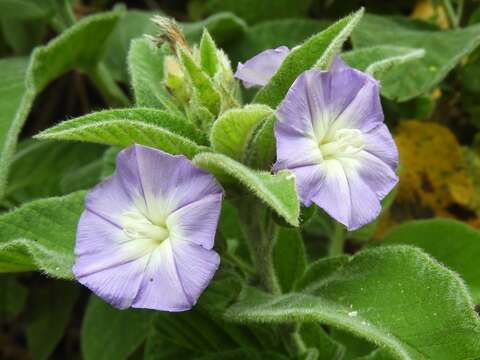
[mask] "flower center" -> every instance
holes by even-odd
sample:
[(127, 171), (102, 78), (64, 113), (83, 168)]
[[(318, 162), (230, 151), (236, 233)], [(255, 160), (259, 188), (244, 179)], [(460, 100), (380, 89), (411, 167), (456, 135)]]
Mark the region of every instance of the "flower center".
[(357, 129), (339, 129), (335, 131), (327, 134), (319, 143), (319, 148), (324, 160), (337, 159), (344, 157), (352, 157), (362, 150), (364, 146), (364, 142), (362, 132)]
[(154, 223), (144, 215), (137, 211), (131, 211), (123, 214), (122, 219), (123, 230), (126, 235), (133, 240), (137, 239), (150, 240), (157, 245), (161, 243), (169, 237), (169, 232), (167, 226), (163, 223)]

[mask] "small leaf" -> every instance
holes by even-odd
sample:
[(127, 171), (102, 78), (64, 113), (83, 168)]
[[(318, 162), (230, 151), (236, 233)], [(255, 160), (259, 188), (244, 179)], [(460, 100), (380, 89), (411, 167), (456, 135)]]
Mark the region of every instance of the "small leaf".
[(307, 263), (305, 250), (302, 237), (300, 233), (297, 229), (292, 229), (279, 227), (278, 233), (276, 237), (273, 252), (273, 259), (275, 271), (281, 287), (282, 292), (286, 293), (292, 290), (297, 280), (301, 278), (305, 272)]
[(189, 77), (194, 89), (194, 93), (199, 103), (207, 108), (213, 115), (217, 115), (220, 111), (221, 99), (221, 95), (215, 88), (213, 83), (206, 73), (205, 73), (195, 61), (190, 53), (186, 50), (179, 48), (179, 57), (184, 68)]
[(458, 221), (447, 219), (431, 219), (406, 222), (392, 229), (383, 239), (383, 243), (388, 244), (402, 244), (411, 245), (419, 247), (456, 272), (463, 278), (469, 287), (476, 303), (480, 303), (480, 269), (478, 265), (478, 260), (480, 257), (480, 231)]
[(229, 181), (236, 180), (246, 187), (281, 216), (290, 224), (298, 227), (300, 210), (298, 196), (296, 191), (294, 175), (287, 171), (283, 171), (275, 175), (265, 172), (255, 171), (232, 159), (222, 154), (210, 153), (200, 153), (192, 160), (195, 164), (211, 172), (222, 180)]
[(480, 356), (480, 323), (467, 290), (458, 276), (418, 249), (406, 246), (391, 246), (366, 250), (358, 253), (337, 270), (321, 278), (311, 285), (307, 291), (279, 296), (274, 296), (251, 289), (244, 292), (244, 297), (227, 311), (225, 315), (227, 319), (243, 322), (267, 322), (272, 323), (317, 322), (340, 328), (367, 339), (390, 352), (395, 358), (409, 360), (434, 359), (474, 359)]
[(217, 54), (217, 49), (215, 44), (209, 32), (205, 28), (200, 44), (200, 61), (203, 72), (204, 70), (211, 78), (215, 75), (218, 69), (219, 65), (219, 60)]
[(341, 49), (341, 47), (362, 17), (364, 11), (363, 8), (355, 13), (340, 20), (323, 31), (307, 40), (299, 47), (291, 51), (284, 60), (281, 65), (268, 84), (261, 88), (254, 99), (255, 103), (262, 103), (274, 108), (281, 102), (291, 85), (300, 74), (314, 66), (324, 69), (327, 68), (334, 57)]
[(269, 116), (273, 116), (273, 110), (266, 106), (252, 104), (240, 109), (232, 109), (222, 114), (213, 124), (210, 135), (210, 141), (214, 149), (239, 161), (244, 161), (247, 153), (247, 149), (258, 126)]
[(112, 307), (98, 298), (92, 295), (90, 298), (82, 325), (81, 334), (81, 348), (84, 360), (98, 360), (127, 359), (145, 340), (148, 334), (150, 328), (154, 313), (150, 311), (142, 310), (118, 310)]
[(79, 294), (79, 288), (76, 284), (69, 282), (54, 281), (46, 284), (41, 284), (41, 287), (37, 287), (29, 294), (33, 300), (28, 310), (28, 316), (26, 332), (28, 347), (32, 355), (34, 360), (43, 360), (50, 359), (53, 352), (63, 336), (66, 328), (70, 319), (71, 313)]
[(135, 108), (133, 109), (126, 109), (108, 110), (87, 115), (61, 123), (38, 134), (35, 138), (46, 139), (86, 141), (125, 147), (135, 143), (158, 148), (164, 151), (174, 154), (183, 154), (191, 158), (203, 148), (193, 140), (201, 140), (201, 136), (194, 127), (185, 119), (161, 110)]
[(134, 93), (136, 105), (140, 107), (163, 108), (180, 115), (181, 113), (168, 91), (165, 87), (163, 82), (164, 78), (164, 59), (166, 55), (161, 48), (157, 48), (152, 42), (146, 39), (136, 39), (132, 41), (128, 55), (128, 63), (132, 86)]
[(8, 213), (0, 215), (0, 272), (14, 272), (36, 270), (41, 270), (53, 277), (71, 279), (73, 275), (71, 270), (74, 260), (74, 245), (77, 222), (84, 208), (84, 192), (78, 192), (66, 196), (32, 201)]
[(276, 120), (276, 116), (271, 116), (264, 121), (254, 135), (249, 148), (248, 159), (248, 164), (255, 168), (269, 170), (275, 161), (276, 149), (276, 141), (274, 135), (274, 124)]
[(416, 49), (396, 46), (384, 45), (380, 45), (348, 51), (342, 54), (343, 60), (353, 67), (366, 72), (377, 78), (393, 68), (401, 64), (420, 59), (425, 55), (425, 51), (422, 49)]

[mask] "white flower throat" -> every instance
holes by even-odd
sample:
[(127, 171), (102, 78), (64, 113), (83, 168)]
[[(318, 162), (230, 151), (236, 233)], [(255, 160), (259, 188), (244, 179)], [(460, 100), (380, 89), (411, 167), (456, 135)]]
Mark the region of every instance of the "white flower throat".
[(134, 210), (125, 213), (122, 217), (122, 224), (124, 233), (132, 240), (150, 240), (157, 245), (166, 240), (169, 236), (169, 230), (164, 221), (153, 222), (138, 210)]
[(364, 148), (364, 142), (362, 132), (357, 129), (347, 129), (345, 128), (332, 131), (328, 131), (321, 139), (318, 144), (322, 156), (324, 160), (330, 160), (348, 157), (354, 157)]

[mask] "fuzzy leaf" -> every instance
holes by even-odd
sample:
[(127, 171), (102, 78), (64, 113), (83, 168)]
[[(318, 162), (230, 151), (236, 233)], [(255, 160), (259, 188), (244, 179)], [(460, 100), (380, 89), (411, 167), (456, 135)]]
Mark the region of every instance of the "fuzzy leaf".
[(81, 335), (81, 348), (84, 360), (96, 360), (127, 359), (144, 341), (148, 334), (154, 313), (150, 311), (142, 310), (118, 310), (112, 307), (95, 296), (91, 296), (82, 324)]
[(146, 39), (136, 39), (132, 41), (128, 55), (128, 61), (130, 76), (135, 98), (136, 105), (140, 107), (163, 108), (181, 115), (181, 113), (168, 92), (163, 83), (164, 77), (164, 59), (165, 55), (161, 48), (156, 47), (152, 42)]
[(219, 66), (219, 60), (217, 54), (217, 49), (215, 44), (209, 32), (205, 29), (200, 42), (200, 61), (203, 72), (204, 70), (211, 78), (215, 75)]
[(37, 200), (26, 204), (8, 213), (0, 215), (0, 272), (14, 272), (36, 270), (40, 270), (54, 277), (71, 279), (73, 275), (71, 270), (74, 260), (74, 252), (73, 252), (77, 222), (84, 208), (84, 192), (77, 192), (66, 196)]
[(247, 188), (281, 216), (290, 224), (294, 226), (298, 226), (300, 209), (298, 195), (296, 191), (294, 175), (287, 171), (280, 172), (276, 175), (272, 175), (267, 172), (255, 171), (236, 161), (222, 154), (210, 153), (200, 153), (192, 160), (197, 166), (201, 167), (217, 176), (221, 180), (228, 182), (237, 181)]
[(355, 48), (369, 47), (379, 45), (391, 45), (425, 49), (425, 56), (417, 61), (404, 64), (397, 66), (380, 77), (382, 84), (382, 94), (388, 98), (400, 101), (405, 101), (422, 94), (433, 89), (461, 59), (475, 49), (480, 43), (480, 25), (471, 26), (462, 29), (447, 31), (437, 31), (418, 27), (415, 22), (400, 18), (391, 18), (373, 15), (366, 15), (353, 34), (352, 39)]
[(3, 197), (10, 163), (14, 154), (17, 138), (32, 106), (36, 95), (42, 91), (47, 84), (62, 74), (74, 68), (79, 68), (88, 72), (97, 66), (103, 53), (104, 43), (114, 28), (120, 16), (116, 11), (87, 17), (83, 19), (44, 46), (36, 48), (30, 58), (28, 67), (25, 59), (14, 59), (0, 60), (0, 77), (3, 81), (0, 90), (0, 199)]
[(323, 69), (328, 68), (335, 55), (340, 51), (343, 44), (360, 20), (364, 12), (363, 8), (355, 13), (340, 20), (323, 31), (305, 41), (302, 45), (289, 53), (278, 70), (274, 75), (267, 85), (260, 89), (253, 101), (257, 103), (262, 103), (274, 108), (281, 102), (291, 85), (300, 74), (314, 66)]
[(274, 124), (276, 120), (276, 116), (271, 116), (262, 123), (254, 135), (249, 148), (248, 159), (248, 164), (255, 168), (269, 170), (275, 161), (276, 149), (276, 141), (274, 135)]
[(193, 86), (194, 92), (199, 103), (207, 108), (213, 115), (217, 115), (220, 111), (221, 99), (221, 95), (215, 88), (214, 84), (208, 76), (195, 61), (190, 53), (181, 48), (179, 50), (179, 56), (186, 73), (188, 76)]
[(258, 105), (252, 104), (240, 109), (232, 109), (222, 114), (214, 123), (211, 129), (210, 137), (210, 141), (214, 149), (239, 161), (244, 161), (247, 154), (247, 149), (258, 126), (268, 117), (273, 115), (273, 110), (267, 106), (263, 105)]
[(401, 64), (420, 59), (425, 55), (425, 51), (422, 49), (416, 49), (396, 46), (384, 45), (380, 45), (370, 47), (362, 48), (346, 52), (342, 54), (343, 60), (353, 67), (366, 72), (379, 79), (383, 74)]
[(306, 269), (307, 263), (305, 250), (302, 237), (299, 231), (295, 229), (280, 227), (276, 238), (273, 253), (273, 259), (275, 271), (281, 287), (282, 292), (286, 293), (292, 290), (297, 280), (302, 277)]
[(480, 269), (478, 265), (478, 260), (480, 257), (480, 231), (458, 221), (447, 219), (433, 219), (429, 220), (422, 220), (407, 222), (396, 227), (387, 234), (382, 241), (386, 244), (400, 244), (413, 245), (419, 247), (456, 272), (463, 278), (469, 287), (476, 303), (480, 303)]
[(173, 154), (183, 154), (191, 158), (203, 148), (193, 140), (201, 140), (201, 136), (191, 124), (185, 119), (161, 110), (135, 108), (129, 109), (108, 110), (87, 115), (72, 120), (68, 120), (40, 133), (36, 137), (42, 139), (70, 140), (85, 141), (125, 147), (135, 143), (157, 148)]
[(319, 322), (343, 329), (365, 338), (381, 347), (386, 349), (398, 359), (412, 360), (429, 359), (441, 360), (460, 359), (474, 359), (480, 356), (480, 322), (474, 310), (472, 301), (465, 287), (459, 277), (418, 249), (406, 246), (394, 246), (365, 250), (350, 258), (342, 267), (325, 277), (316, 279), (301, 293), (294, 293), (276, 297), (251, 289), (244, 292), (244, 298), (230, 308), (225, 314), (228, 319), (244, 322)]

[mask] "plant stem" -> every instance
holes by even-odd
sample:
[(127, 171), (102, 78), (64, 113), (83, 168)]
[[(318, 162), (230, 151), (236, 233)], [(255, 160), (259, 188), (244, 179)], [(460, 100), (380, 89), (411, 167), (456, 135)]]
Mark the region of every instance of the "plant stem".
[(457, 15), (456, 15), (450, 0), (444, 0), (442, 1), (445, 11), (446, 11), (449, 22), (452, 28), (458, 28), (458, 19)]
[(128, 106), (130, 102), (126, 95), (124, 93), (122, 89), (117, 85), (108, 69), (103, 63), (99, 63), (96, 67), (89, 71), (89, 74), (104, 98), (107, 103), (112, 107), (123, 106)]
[(337, 222), (335, 222), (329, 250), (329, 255), (332, 256), (339, 255), (343, 254), (344, 250), (344, 244), (346, 235), (346, 231), (343, 225)]

